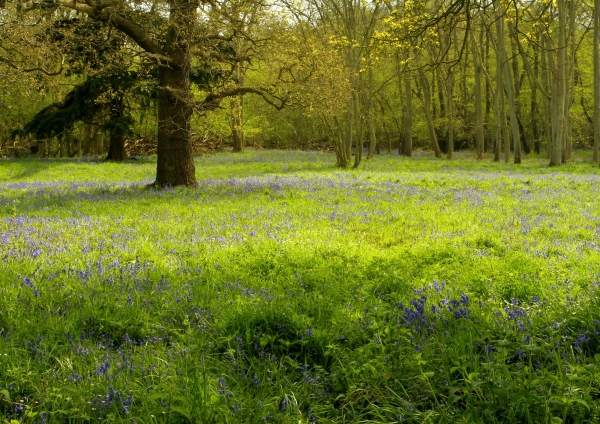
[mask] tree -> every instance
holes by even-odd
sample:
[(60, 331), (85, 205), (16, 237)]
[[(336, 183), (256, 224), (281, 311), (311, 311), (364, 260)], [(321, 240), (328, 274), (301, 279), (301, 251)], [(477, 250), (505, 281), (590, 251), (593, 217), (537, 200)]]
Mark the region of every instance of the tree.
[(195, 100), (190, 88), (190, 73), (193, 61), (208, 67), (215, 63), (231, 66), (249, 59), (239, 54), (230, 46), (231, 36), (209, 32), (211, 28), (210, 22), (203, 21), (199, 15), (200, 0), (172, 0), (149, 7), (145, 4), (128, 2), (124, 0), (89, 0), (82, 2), (75, 0), (33, 0), (17, 4), (20, 11), (36, 10), (51, 11), (63, 8), (87, 15), (91, 19), (103, 22), (126, 35), (135, 45), (140, 58), (154, 63), (158, 68), (158, 88), (157, 99), (158, 113), (156, 186), (196, 186), (195, 168), (192, 154), (191, 135), (191, 116), (196, 111), (203, 113), (217, 108), (224, 98), (252, 92), (265, 95), (259, 88), (232, 88), (225, 85), (213, 86), (203, 99)]

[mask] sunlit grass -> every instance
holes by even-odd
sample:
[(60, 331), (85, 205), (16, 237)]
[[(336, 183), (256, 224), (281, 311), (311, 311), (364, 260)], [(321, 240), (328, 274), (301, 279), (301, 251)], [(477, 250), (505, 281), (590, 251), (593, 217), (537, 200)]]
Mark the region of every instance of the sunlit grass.
[(599, 174), (586, 153), (578, 152), (572, 165), (548, 169), (546, 157), (528, 157), (522, 166), (474, 160), (470, 154), (459, 154), (456, 160), (436, 160), (422, 153), (412, 160), (387, 154), (363, 163), (358, 170), (338, 170), (331, 154), (271, 151), (212, 155), (196, 159), (198, 189), (148, 190), (156, 165), (151, 158), (116, 164), (87, 161), (0, 161), (0, 365), (0, 412), (8, 421), (27, 422), (99, 421), (122, 422), (428, 422), (595, 422), (600, 419), (598, 357), (600, 321), (598, 294), (600, 237)]

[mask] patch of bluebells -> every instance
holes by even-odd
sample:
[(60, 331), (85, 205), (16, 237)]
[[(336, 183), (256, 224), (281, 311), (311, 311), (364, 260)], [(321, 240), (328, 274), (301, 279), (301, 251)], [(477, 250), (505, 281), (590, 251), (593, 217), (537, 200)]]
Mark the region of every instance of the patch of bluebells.
[[(455, 299), (450, 297), (451, 293), (448, 289), (444, 294), (443, 292), (447, 285), (443, 281), (441, 284), (436, 281), (428, 286), (414, 291), (418, 297), (409, 300), (409, 305), (405, 306), (403, 302), (397, 302), (396, 307), (399, 311), (394, 312), (399, 326), (413, 331), (415, 335), (419, 335), (424, 337), (427, 332), (434, 332), (446, 328), (450, 325), (449, 318), (453, 318), (455, 321), (464, 320), (470, 320), (471, 314), (468, 295), (464, 294)], [(432, 304), (428, 308), (428, 302)]]
[(96, 395), (91, 403), (93, 407), (97, 408), (101, 414), (105, 414), (114, 408), (118, 410), (119, 414), (125, 415), (130, 413), (130, 408), (133, 402), (133, 398), (132, 395), (126, 395), (119, 391), (114, 389), (113, 386), (109, 386), (107, 395)]

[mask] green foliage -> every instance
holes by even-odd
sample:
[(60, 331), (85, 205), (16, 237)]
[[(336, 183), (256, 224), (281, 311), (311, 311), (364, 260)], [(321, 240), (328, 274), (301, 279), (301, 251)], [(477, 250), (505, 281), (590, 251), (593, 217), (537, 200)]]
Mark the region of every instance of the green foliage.
[(340, 172), (333, 168), (333, 155), (295, 152), (249, 152), (196, 158), (198, 189), (147, 190), (156, 165), (152, 158), (121, 164), (66, 160), (0, 160), (0, 359), (0, 413), (7, 422), (132, 422), (219, 422), (330, 423), (351, 422), (586, 423), (599, 421), (600, 309), (597, 188), (598, 172), (580, 152), (575, 162), (560, 169), (547, 169), (544, 157), (528, 157), (520, 167), (460, 157), (453, 162), (383, 155), (360, 170)]
[[(130, 89), (137, 82), (137, 73), (132, 71), (126, 71), (122, 69), (115, 69), (114, 72), (89, 77), (82, 83), (74, 87), (65, 97), (64, 103), (56, 103), (44, 108), (39, 112), (20, 130), (14, 130), (11, 135), (12, 138), (32, 135), (39, 139), (47, 139), (65, 134), (71, 131), (77, 122), (90, 121), (108, 105), (101, 100), (110, 104), (110, 100), (102, 97), (108, 92), (122, 92)], [(129, 131), (133, 121), (131, 117), (125, 116), (109, 121), (102, 127), (106, 130), (114, 130), (119, 131), (123, 134)]]

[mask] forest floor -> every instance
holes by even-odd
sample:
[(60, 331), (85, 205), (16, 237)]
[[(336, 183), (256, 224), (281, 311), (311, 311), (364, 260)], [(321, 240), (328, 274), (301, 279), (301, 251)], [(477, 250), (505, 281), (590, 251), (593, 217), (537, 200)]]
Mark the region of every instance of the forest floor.
[(245, 423), (405, 423), (592, 423), (600, 420), (600, 169), (593, 167), (587, 154), (579, 152), (573, 164), (549, 169), (545, 157), (526, 157), (522, 166), (474, 160), (468, 152), (451, 161), (432, 159), (429, 154), (410, 159), (387, 154), (364, 162), (358, 170), (336, 170), (334, 154), (260, 151), (237, 154), (224, 153), (196, 158), (198, 188), (154, 190), (144, 187), (153, 180), (155, 161), (150, 158), (119, 164), (79, 160), (1, 160), (0, 170), (0, 422)]

